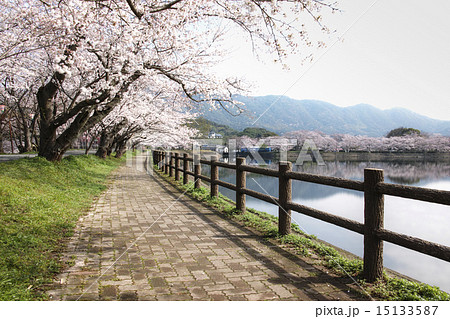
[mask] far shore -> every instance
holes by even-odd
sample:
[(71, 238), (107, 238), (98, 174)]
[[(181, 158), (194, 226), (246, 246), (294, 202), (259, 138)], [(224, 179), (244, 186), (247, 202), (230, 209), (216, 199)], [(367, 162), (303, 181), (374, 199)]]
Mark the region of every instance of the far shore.
[[(409, 161), (413, 162), (417, 161), (438, 162), (446, 162), (450, 163), (450, 152), (319, 152), (324, 161), (381, 161), (385, 162), (394, 161)], [(288, 151), (288, 160), (293, 160), (298, 157), (299, 151)]]
[[(370, 161), (393, 162), (416, 162), (420, 161), (427, 162), (437, 162), (450, 163), (450, 152), (369, 152), (365, 151), (333, 152), (324, 152), (320, 151), (323, 160), (328, 162), (331, 161), (356, 161), (365, 162)], [(277, 160), (279, 156), (279, 151), (273, 151), (269, 152), (259, 153), (265, 158), (269, 158)], [(296, 161), (300, 151), (288, 151), (288, 161)], [(202, 156), (207, 156), (218, 155), (220, 158), (222, 154), (209, 150), (201, 150)], [(192, 150), (172, 150), (172, 152), (179, 153), (186, 153), (192, 156)]]

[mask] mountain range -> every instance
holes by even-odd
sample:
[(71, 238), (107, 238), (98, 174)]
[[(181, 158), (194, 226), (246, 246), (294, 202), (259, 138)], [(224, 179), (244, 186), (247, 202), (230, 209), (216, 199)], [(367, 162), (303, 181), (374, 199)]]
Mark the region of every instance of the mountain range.
[(320, 100), (297, 100), (282, 96), (269, 95), (253, 97), (239, 96), (233, 97), (244, 104), (243, 113), (237, 116), (229, 114), (239, 114), (238, 109), (233, 106), (226, 111), (222, 109), (207, 112), (206, 106), (202, 111), (202, 117), (220, 124), (227, 125), (236, 130), (242, 130), (247, 127), (260, 127), (281, 134), (291, 131), (302, 130), (319, 131), (329, 134), (344, 133), (354, 135), (383, 136), (391, 130), (400, 127), (412, 127), (428, 133), (439, 133), (450, 137), (450, 121), (444, 121), (430, 118), (413, 112), (403, 108), (395, 108), (387, 110), (382, 110), (367, 104), (362, 104), (346, 107), (340, 107)]

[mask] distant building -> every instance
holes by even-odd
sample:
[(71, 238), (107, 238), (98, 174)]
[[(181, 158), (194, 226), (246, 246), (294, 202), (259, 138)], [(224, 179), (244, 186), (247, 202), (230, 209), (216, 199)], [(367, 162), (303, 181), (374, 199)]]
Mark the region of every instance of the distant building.
[(206, 145), (201, 145), (200, 148), (202, 150), (208, 150), (215, 151), (216, 149), (216, 145), (210, 145), (204, 144)]
[(270, 147), (261, 148), (257, 147), (249, 148), (244, 147), (246, 148), (241, 148), (240, 151), (242, 153), (258, 152), (260, 153), (271, 152), (272, 150), (272, 148)]
[(222, 135), (211, 130), (208, 136), (208, 138), (215, 139), (220, 139), (224, 137)]
[(229, 151), (228, 147), (226, 146), (221, 145), (217, 145), (216, 150), (216, 152), (224, 154), (227, 154)]
[(210, 145), (204, 144), (206, 145), (201, 145), (200, 148), (202, 150), (207, 150), (214, 151), (220, 153), (228, 153), (228, 149), (229, 150), (227, 146), (219, 145)]

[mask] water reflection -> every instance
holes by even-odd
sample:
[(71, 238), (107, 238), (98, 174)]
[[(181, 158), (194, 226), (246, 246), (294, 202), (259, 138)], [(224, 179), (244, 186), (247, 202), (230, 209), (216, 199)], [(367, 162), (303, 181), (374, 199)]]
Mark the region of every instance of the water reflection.
[(309, 173), (325, 175), (357, 180), (363, 180), (363, 172), (365, 168), (376, 168), (384, 170), (385, 179), (389, 182), (393, 183), (417, 185), (422, 180), (438, 179), (450, 176), (450, 164), (443, 163), (421, 162), (354, 162), (348, 161), (346, 162), (326, 162), (326, 165), (320, 166), (311, 164), (307, 165), (299, 166), (293, 169)]
[[(379, 162), (349, 161), (337, 162), (325, 162), (325, 165), (320, 165), (310, 162), (305, 162), (304, 165), (293, 165), (293, 170), (309, 173), (322, 175), (339, 177), (356, 180), (363, 180), (363, 172), (365, 168), (376, 168), (384, 170), (385, 179), (392, 183), (408, 185), (415, 185), (424, 179), (439, 179), (443, 177), (450, 177), (450, 163), (428, 162), (413, 162), (409, 161), (403, 162), (401, 161)], [(246, 160), (247, 165), (263, 165), (272, 169), (278, 169), (278, 162), (270, 158), (263, 157), (257, 161), (249, 155)], [(223, 158), (222, 161), (234, 163), (234, 159)]]
[[(385, 170), (385, 182), (404, 184), (435, 189), (450, 190), (450, 164), (419, 162), (415, 163), (371, 162), (326, 162), (326, 166), (308, 165), (293, 168), (296, 170), (316, 174), (339, 177), (356, 180), (363, 180), (364, 168), (379, 168)], [(385, 196), (385, 228), (445, 245), (450, 246), (450, 206), (434, 204), (389, 196)], [(348, 190), (305, 182), (293, 181), (292, 201), (311, 207), (344, 217), (363, 222), (364, 199), (362, 192)], [(445, 262), (386, 242), (384, 256), (385, 266), (404, 274), (430, 284), (438, 286), (442, 289), (450, 292), (450, 263)], [(363, 249), (363, 236), (344, 229), (294, 212), (293, 220), (306, 232), (362, 257)], [(247, 187), (258, 192), (267, 193), (273, 196), (278, 196), (278, 183), (276, 178), (247, 173)], [(279, 207), (247, 196), (247, 206), (276, 215)], [(235, 184), (235, 176), (234, 171), (221, 168), (219, 173), (220, 179)], [(220, 186), (220, 192), (231, 199), (235, 200), (235, 193)], [(276, 163), (268, 166), (277, 169)]]

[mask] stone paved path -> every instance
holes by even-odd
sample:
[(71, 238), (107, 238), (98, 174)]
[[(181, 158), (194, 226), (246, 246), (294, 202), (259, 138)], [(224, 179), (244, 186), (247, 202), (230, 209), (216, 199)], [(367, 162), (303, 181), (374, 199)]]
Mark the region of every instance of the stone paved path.
[(68, 246), (65, 258), (71, 265), (65, 272), (59, 275), (53, 288), (48, 292), (53, 300), (356, 300), (362, 298), (350, 290), (351, 280), (335, 278), (318, 265), (296, 256), (288, 250), (264, 240), (254, 232), (222, 217), (216, 212), (184, 196), (157, 176), (150, 176), (142, 170), (143, 157), (138, 157), (133, 166), (123, 167), (114, 173), (109, 189), (98, 199), (89, 214), (80, 221)]

